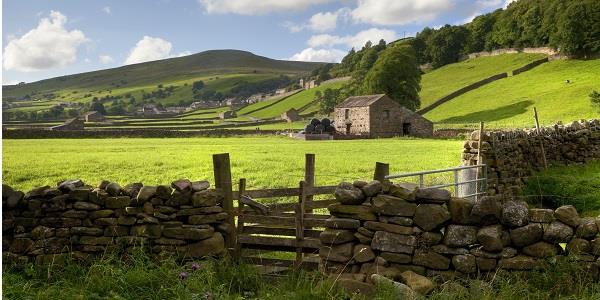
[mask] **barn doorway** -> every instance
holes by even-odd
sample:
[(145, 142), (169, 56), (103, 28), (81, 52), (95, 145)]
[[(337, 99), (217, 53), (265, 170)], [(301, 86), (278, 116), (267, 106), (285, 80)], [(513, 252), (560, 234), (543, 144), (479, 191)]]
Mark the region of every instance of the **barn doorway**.
[(351, 125), (352, 124), (346, 124), (346, 135), (350, 135)]
[(402, 133), (404, 136), (409, 135), (410, 135), (411, 125), (410, 123), (403, 123), (402, 129)]

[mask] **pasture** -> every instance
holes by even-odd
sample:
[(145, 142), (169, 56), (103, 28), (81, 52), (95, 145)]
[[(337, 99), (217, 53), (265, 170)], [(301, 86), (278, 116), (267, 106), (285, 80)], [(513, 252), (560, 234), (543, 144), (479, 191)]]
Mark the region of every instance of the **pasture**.
[(3, 183), (20, 190), (27, 190), (36, 186), (55, 185), (58, 181), (70, 178), (80, 178), (85, 182), (93, 185), (104, 179), (118, 182), (122, 185), (133, 182), (142, 182), (146, 184), (167, 184), (178, 178), (205, 179), (213, 181), (212, 154), (230, 152), (233, 182), (243, 177), (247, 178), (248, 188), (295, 187), (304, 175), (304, 153), (316, 153), (316, 185), (336, 184), (344, 180), (371, 179), (376, 161), (389, 163), (391, 173), (445, 168), (459, 165), (462, 142), (457, 140), (414, 139), (404, 138), (338, 141), (304, 141), (283, 137), (241, 137), (236, 138), (112, 139), (59, 139), (37, 140), (3, 140)]

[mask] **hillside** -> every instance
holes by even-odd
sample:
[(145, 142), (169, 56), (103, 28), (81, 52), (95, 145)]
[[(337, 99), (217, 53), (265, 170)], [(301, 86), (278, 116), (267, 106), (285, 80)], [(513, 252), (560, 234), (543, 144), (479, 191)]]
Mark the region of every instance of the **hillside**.
[(533, 123), (533, 107), (537, 108), (540, 118), (540, 123), (548, 125), (558, 121), (566, 122), (579, 119), (598, 117), (598, 112), (592, 109), (588, 95), (593, 90), (600, 90), (600, 59), (594, 60), (555, 60), (541, 65), (531, 70), (515, 76), (500, 80), (494, 82), (462, 95), (432, 110), (424, 116), (442, 127), (472, 127), (480, 121), (485, 121), (488, 127), (531, 127)]
[(420, 98), (421, 96), (421, 108), (425, 108), (437, 100), (461, 88), (478, 81), (500, 73), (510, 72), (515, 69), (545, 56), (542, 54), (535, 54), (519, 53), (517, 54), (505, 54), (497, 56), (480, 57), (444, 66), (426, 73), (422, 76)]

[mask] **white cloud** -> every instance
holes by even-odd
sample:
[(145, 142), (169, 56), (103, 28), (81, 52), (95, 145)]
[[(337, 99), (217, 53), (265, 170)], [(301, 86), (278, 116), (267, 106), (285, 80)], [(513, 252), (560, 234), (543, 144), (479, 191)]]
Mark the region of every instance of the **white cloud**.
[(302, 1), (294, 0), (215, 0), (197, 0), (205, 9), (207, 13), (211, 14), (216, 13), (220, 13), (224, 14), (229, 13), (245, 15), (262, 15), (274, 12), (280, 12), (301, 11), (306, 9), (311, 6), (334, 1), (332, 0), (304, 0)]
[(512, 3), (518, 1), (516, 0), (505, 0), (504, 4), (504, 8), (506, 8)]
[(331, 31), (335, 29), (337, 25), (338, 14), (335, 12), (327, 12), (323, 13), (321, 12), (316, 14), (315, 14), (310, 18), (309, 23), (309, 28), (314, 31), (318, 31), (322, 32)]
[(193, 53), (190, 51), (186, 51), (188, 50), (181, 52), (176, 55), (176, 57), (179, 57), (191, 55)]
[(327, 62), (340, 62), (341, 60), (346, 54), (345, 52), (337, 49), (321, 49), (307, 48), (289, 58), (290, 60), (299, 61)]
[(331, 47), (337, 45), (345, 45), (349, 47), (361, 48), (368, 40), (375, 44), (379, 42), (380, 39), (384, 39), (388, 43), (397, 39), (397, 35), (393, 30), (372, 28), (358, 32), (356, 35), (339, 36), (326, 34), (312, 36), (308, 41), (308, 45), (313, 48), (324, 47)]
[(440, 13), (450, 10), (453, 7), (452, 0), (359, 0), (357, 8), (352, 11), (352, 16), (355, 21), (366, 23), (380, 25), (404, 25), (412, 23), (423, 23), (434, 20)]
[(168, 58), (172, 55), (171, 54), (172, 44), (164, 39), (147, 36), (145, 36), (139, 41), (138, 41), (135, 47), (131, 49), (129, 54), (126, 60), (125, 59), (125, 64), (132, 64)]
[(67, 66), (75, 62), (77, 58), (77, 51), (79, 46), (87, 40), (83, 32), (79, 30), (68, 31), (65, 27), (67, 21), (67, 17), (58, 11), (51, 11), (48, 18), (42, 18), (37, 27), (31, 30), (19, 38), (11, 40), (4, 49), (3, 65), (6, 70), (10, 70), (23, 71), (27, 72)]
[(99, 61), (103, 64), (110, 64), (114, 62), (114, 60), (111, 56), (107, 55), (100, 55), (99, 57)]
[(107, 14), (111, 14), (111, 8), (108, 6), (106, 6), (102, 8), (102, 11)]

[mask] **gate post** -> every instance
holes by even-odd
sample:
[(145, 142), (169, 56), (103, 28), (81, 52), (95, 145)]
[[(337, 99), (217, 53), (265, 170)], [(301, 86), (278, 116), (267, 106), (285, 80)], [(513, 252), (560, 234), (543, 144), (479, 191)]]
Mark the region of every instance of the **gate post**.
[(382, 182), (385, 180), (385, 176), (388, 176), (389, 174), (389, 164), (386, 163), (376, 162), (375, 170), (373, 179)]
[(230, 159), (228, 153), (222, 153), (213, 155), (213, 163), (215, 183), (215, 188), (220, 190), (223, 194), (224, 197), (223, 202), (223, 209), (228, 215), (227, 220), (226, 220), (230, 228), (230, 236), (225, 235), (225, 244), (229, 251), (235, 248), (237, 237), (236, 229), (234, 219), (232, 181), (231, 176)]
[[(311, 189), (314, 187), (315, 183), (315, 154), (307, 154), (309, 153), (305, 154), (305, 176), (304, 180), (305, 184), (305, 188)], [(313, 196), (309, 194), (306, 198), (306, 202), (312, 202), (313, 198)], [(306, 212), (308, 213), (312, 213), (313, 212), (312, 208), (308, 208)]]

